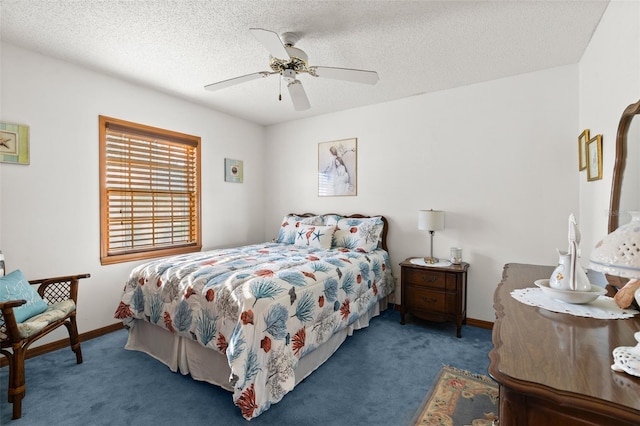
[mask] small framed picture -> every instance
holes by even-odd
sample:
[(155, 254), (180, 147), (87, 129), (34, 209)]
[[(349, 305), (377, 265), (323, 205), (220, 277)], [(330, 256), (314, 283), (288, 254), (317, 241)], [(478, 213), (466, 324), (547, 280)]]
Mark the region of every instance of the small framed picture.
[(357, 196), (357, 138), (341, 140), (328, 142), (322, 142), (318, 144), (318, 196)]
[(592, 138), (586, 143), (587, 171), (587, 180), (592, 181), (602, 179), (602, 135), (599, 134)]
[(579, 166), (579, 171), (585, 170), (587, 166), (587, 162), (586, 145), (590, 138), (590, 134), (589, 129), (585, 129), (580, 135), (578, 139), (578, 144)]
[(225, 159), (225, 181), (230, 182), (239, 183), (243, 183), (243, 163), (241, 160)]
[(29, 165), (29, 127), (24, 125), (0, 122), (0, 162), (22, 164)]

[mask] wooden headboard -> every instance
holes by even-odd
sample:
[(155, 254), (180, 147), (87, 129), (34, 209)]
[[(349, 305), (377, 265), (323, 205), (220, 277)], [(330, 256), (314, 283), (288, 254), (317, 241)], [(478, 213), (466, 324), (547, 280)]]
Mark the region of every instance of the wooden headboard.
[[(387, 244), (388, 222), (384, 216), (380, 215), (369, 216), (360, 214), (344, 215), (336, 213), (324, 213), (323, 215), (335, 215), (339, 216), (343, 218), (363, 218), (380, 217), (383, 223), (383, 229), (381, 235), (381, 240), (380, 247), (386, 251), (388, 251)], [(320, 216), (320, 214), (310, 213), (290, 213), (290, 215), (305, 217), (316, 216)]]

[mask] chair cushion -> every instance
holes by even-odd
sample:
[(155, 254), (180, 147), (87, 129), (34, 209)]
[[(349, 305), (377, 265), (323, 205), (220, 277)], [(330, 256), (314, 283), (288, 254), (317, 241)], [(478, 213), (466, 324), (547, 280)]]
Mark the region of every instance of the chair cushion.
[(35, 315), (42, 313), (47, 309), (47, 305), (34, 288), (29, 283), (20, 270), (16, 270), (7, 275), (0, 278), (0, 301), (4, 302), (13, 300), (25, 299), (27, 303), (13, 309), (14, 314), (17, 322), (22, 322)]
[(63, 318), (75, 309), (77, 305), (70, 299), (64, 301), (58, 302), (48, 307), (45, 312), (42, 313), (29, 318), (24, 322), (17, 324), (18, 329), (21, 337), (26, 338), (41, 331), (45, 327), (51, 323)]

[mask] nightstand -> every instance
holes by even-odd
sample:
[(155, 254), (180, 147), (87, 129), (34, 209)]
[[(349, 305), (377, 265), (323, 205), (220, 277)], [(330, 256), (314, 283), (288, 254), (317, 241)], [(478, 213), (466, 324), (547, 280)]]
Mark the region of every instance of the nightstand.
[(400, 308), (401, 324), (405, 324), (405, 314), (411, 314), (422, 319), (433, 321), (451, 321), (456, 323), (457, 329), (456, 337), (460, 338), (462, 324), (466, 322), (467, 270), (470, 264), (463, 262), (457, 265), (449, 264), (439, 264), (431, 265), (423, 263), (421, 258), (409, 258), (400, 264), (401, 268), (401, 304)]

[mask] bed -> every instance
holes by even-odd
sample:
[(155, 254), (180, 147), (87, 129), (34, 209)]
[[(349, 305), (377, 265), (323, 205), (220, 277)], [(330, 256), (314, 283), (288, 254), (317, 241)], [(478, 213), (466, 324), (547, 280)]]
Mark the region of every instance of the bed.
[(331, 214), (319, 215), (306, 213), (285, 215), (274, 241), (238, 247), (200, 252), (149, 261), (133, 269), (123, 291), (115, 316), (123, 321), (129, 332), (126, 348), (144, 352), (164, 363), (172, 370), (222, 387), (233, 392), (233, 400), (247, 420), (256, 417), (277, 402), (330, 357), (354, 330), (367, 327), (371, 319), (387, 307), (394, 285), (386, 243), (388, 225), (384, 216), (342, 215)]

